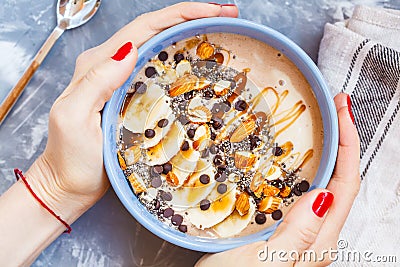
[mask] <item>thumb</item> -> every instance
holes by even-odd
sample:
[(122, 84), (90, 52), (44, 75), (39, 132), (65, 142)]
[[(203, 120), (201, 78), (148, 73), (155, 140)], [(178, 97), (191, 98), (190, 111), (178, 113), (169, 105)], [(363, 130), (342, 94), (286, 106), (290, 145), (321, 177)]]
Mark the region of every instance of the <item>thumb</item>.
[(119, 48), (115, 53), (115, 54), (108, 57), (102, 62), (92, 67), (82, 78), (78, 83), (77, 88), (73, 91), (79, 95), (75, 98), (80, 103), (76, 103), (83, 108), (88, 108), (90, 112), (98, 112), (102, 110), (105, 104), (111, 97), (114, 91), (122, 85), (127, 79), (133, 70), (135, 66), (137, 58), (137, 50), (130, 40)]
[(268, 251), (277, 251), (282, 250), (288, 253), (291, 251), (295, 251), (300, 255), (313, 244), (323, 223), (326, 214), (333, 201), (334, 197), (332, 193), (324, 189), (316, 189), (311, 191), (298, 200), (292, 208), (287, 214), (273, 235), (268, 241)]

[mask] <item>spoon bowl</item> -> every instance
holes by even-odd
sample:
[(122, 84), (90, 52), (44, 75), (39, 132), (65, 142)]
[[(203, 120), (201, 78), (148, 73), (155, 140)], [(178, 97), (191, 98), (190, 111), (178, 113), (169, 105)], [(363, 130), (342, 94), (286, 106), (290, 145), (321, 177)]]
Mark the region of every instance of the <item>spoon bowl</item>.
[(90, 20), (97, 11), (100, 5), (101, 0), (60, 0), (57, 4), (57, 23), (60, 28), (69, 29), (75, 28), (80, 26)]
[(37, 69), (41, 64), (46, 56), (57, 40), (65, 30), (76, 28), (84, 24), (94, 16), (98, 9), (101, 3), (101, 0), (59, 0), (57, 4), (57, 25), (35, 56), (30, 64), (27, 68), (22, 76), (3, 102), (0, 106), (0, 126), (16, 102)]

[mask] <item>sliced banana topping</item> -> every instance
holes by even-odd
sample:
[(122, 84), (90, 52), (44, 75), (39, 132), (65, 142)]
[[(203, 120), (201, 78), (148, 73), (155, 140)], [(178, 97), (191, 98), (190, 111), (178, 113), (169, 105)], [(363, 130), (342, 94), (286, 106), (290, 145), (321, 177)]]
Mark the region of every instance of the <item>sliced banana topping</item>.
[(254, 213), (256, 209), (256, 204), (255, 206), (254, 202), (250, 201), (250, 206), (247, 214), (242, 216), (241, 216), (237, 210), (236, 210), (220, 223), (214, 226), (213, 228), (218, 235), (223, 238), (233, 236), (238, 234), (245, 229), (252, 219)]
[(171, 172), (169, 173), (172, 173), (176, 176), (177, 180), (177, 184), (174, 185), (178, 187), (182, 185), (187, 179), (196, 169), (198, 162), (200, 158), (200, 152), (197, 151), (192, 148), (190, 148), (186, 151), (181, 151), (171, 159), (170, 163), (172, 164), (173, 168)]
[(135, 94), (132, 98), (127, 108), (123, 123), (124, 127), (130, 131), (134, 133), (142, 133), (146, 130), (145, 126), (150, 112), (154, 109), (154, 106), (158, 104), (159, 99), (165, 97), (165, 93), (159, 85), (152, 83), (150, 83), (147, 90), (145, 94)]
[[(214, 174), (214, 169), (208, 161), (200, 158), (196, 166), (196, 171), (188, 177), (188, 178), (180, 188), (170, 190), (173, 197), (171, 203), (172, 207), (176, 210), (185, 210), (189, 208), (192, 208), (200, 202), (201, 200), (206, 198), (217, 184), (213, 178)], [(201, 175), (207, 175), (210, 179), (209, 183), (203, 184), (200, 180)]]
[(184, 131), (182, 125), (177, 121), (175, 121), (166, 135), (156, 146), (149, 148), (146, 152), (147, 157), (146, 158), (146, 163), (151, 166), (157, 165), (161, 165), (167, 162), (180, 151), (180, 148), (184, 140)]
[(187, 217), (193, 225), (200, 229), (209, 228), (219, 223), (231, 214), (235, 207), (236, 197), (236, 184), (228, 183), (226, 193), (220, 194), (216, 188), (207, 196), (206, 200), (209, 201), (209, 207), (203, 211), (204, 205), (200, 204), (199, 206), (187, 210)]

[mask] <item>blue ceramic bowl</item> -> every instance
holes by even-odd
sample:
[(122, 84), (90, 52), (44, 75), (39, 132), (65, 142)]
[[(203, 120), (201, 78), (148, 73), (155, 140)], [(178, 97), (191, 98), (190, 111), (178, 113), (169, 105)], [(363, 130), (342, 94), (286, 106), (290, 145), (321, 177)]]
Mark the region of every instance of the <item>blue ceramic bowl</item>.
[(102, 126), (104, 137), (104, 164), (112, 186), (123, 204), (137, 221), (157, 236), (174, 244), (188, 249), (206, 252), (218, 252), (261, 240), (267, 240), (276, 228), (278, 224), (254, 234), (238, 238), (210, 239), (197, 237), (184, 234), (162, 223), (154, 216), (147, 211), (145, 207), (141, 204), (133, 193), (119, 165), (116, 154), (117, 150), (116, 144), (117, 122), (118, 115), (126, 93), (138, 71), (146, 64), (148, 60), (173, 43), (196, 35), (217, 32), (233, 33), (248, 36), (260, 40), (282, 52), (294, 63), (305, 76), (312, 88), (316, 97), (322, 114), (324, 133), (324, 143), (323, 152), (319, 168), (310, 190), (317, 188), (325, 188), (329, 182), (335, 163), (338, 145), (338, 125), (335, 107), (327, 86), (319, 70), (307, 54), (292, 41), (283, 35), (269, 28), (246, 20), (230, 18), (206, 18), (183, 23), (168, 29), (157, 35), (140, 47), (136, 67), (124, 85), (114, 93), (110, 101), (106, 104), (102, 118)]

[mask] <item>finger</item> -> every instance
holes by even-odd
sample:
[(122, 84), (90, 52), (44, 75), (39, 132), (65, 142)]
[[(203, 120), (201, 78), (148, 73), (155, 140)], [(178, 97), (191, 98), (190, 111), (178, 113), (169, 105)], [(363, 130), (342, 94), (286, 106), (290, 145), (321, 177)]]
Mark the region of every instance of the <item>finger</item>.
[[(340, 94), (335, 99), (335, 103), (338, 108), (339, 128), (339, 147), (335, 170), (327, 189), (331, 191), (335, 196), (335, 200), (315, 242), (310, 248), (318, 253), (329, 248), (335, 249), (340, 232), (345, 222), (350, 211), (355, 198), (359, 190), (360, 185), (359, 170), (360, 147), (357, 131), (351, 119), (348, 107), (346, 94)], [(328, 264), (329, 260), (321, 263), (314, 263), (314, 266), (321, 264)], [(309, 263), (303, 263), (298, 266), (313, 266)]]
[(165, 8), (160, 10), (141, 15), (114, 34), (111, 38), (101, 45), (85, 52), (91, 59), (90, 61), (79, 62), (76, 67), (72, 81), (79, 80), (91, 67), (104, 60), (103, 56), (111, 53), (117, 49), (118, 45), (124, 42), (128, 36), (135, 43), (136, 47), (140, 47), (145, 42), (158, 33), (168, 28), (180, 23), (191, 20), (202, 18), (223, 16), (228, 17), (238, 17), (238, 8), (235, 6), (225, 6), (203, 3), (183, 2)]
[(103, 109), (104, 105), (111, 97), (112, 93), (124, 83), (133, 70), (137, 59), (137, 52), (136, 47), (132, 45), (132, 42), (128, 41), (119, 48), (113, 55), (109, 56), (102, 62), (91, 68), (73, 88), (71, 92), (71, 96), (76, 98), (76, 104), (77, 108), (87, 109), (91, 111), (98, 112)]
[[(317, 237), (325, 217), (333, 201), (334, 197), (332, 193), (323, 189), (316, 189), (309, 192), (299, 199), (287, 214), (267, 243), (269, 253), (282, 250), (288, 253), (291, 251), (295, 251), (297, 255), (301, 255), (302, 252), (307, 249), (313, 244)], [(287, 266), (288, 262), (283, 262), (277, 261), (274, 266)], [(296, 257), (288, 258), (288, 261), (293, 263)]]

